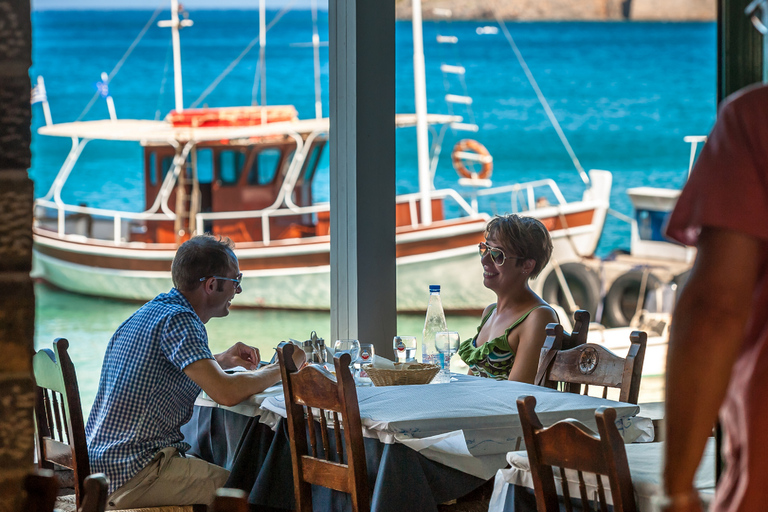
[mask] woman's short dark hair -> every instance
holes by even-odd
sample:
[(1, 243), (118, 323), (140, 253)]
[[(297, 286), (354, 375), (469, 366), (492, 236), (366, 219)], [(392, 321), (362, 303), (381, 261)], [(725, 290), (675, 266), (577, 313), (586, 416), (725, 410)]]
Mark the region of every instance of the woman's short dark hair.
[(234, 252), (234, 244), (229, 238), (215, 237), (209, 234), (205, 234), (192, 237), (178, 248), (172, 264), (172, 277), (174, 285), (179, 291), (191, 291), (201, 284), (199, 279), (216, 275), (222, 276), (229, 270), (236, 266), (236, 258)]
[[(516, 256), (535, 260), (536, 264), (531, 274), (532, 279), (536, 277), (547, 264), (551, 256), (553, 248), (551, 238), (547, 229), (538, 219), (510, 214), (509, 215), (497, 216), (490, 220), (485, 229), (485, 237), (494, 236), (508, 257)], [(518, 259), (515, 264), (519, 266), (524, 263), (525, 259)]]

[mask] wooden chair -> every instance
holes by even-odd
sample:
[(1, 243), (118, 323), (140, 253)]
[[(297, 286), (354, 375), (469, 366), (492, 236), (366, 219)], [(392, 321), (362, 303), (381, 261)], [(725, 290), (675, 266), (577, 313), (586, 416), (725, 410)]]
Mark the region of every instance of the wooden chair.
[[(75, 493), (73, 503), (66, 495), (58, 499), (56, 509), (93, 511), (104, 509), (93, 508), (103, 497), (106, 504), (107, 490), (101, 487), (107, 480), (103, 474), (94, 475), (89, 481), (91, 472), (88, 455), (84, 423), (75, 368), (68, 354), (69, 341), (63, 338), (57, 338), (53, 344), (53, 350), (43, 348), (33, 356), (33, 370), (36, 382), (36, 393), (35, 414), (37, 459), (39, 468), (53, 470), (54, 464), (73, 471)], [(206, 505), (192, 505), (139, 509), (134, 510), (154, 510), (186, 512), (206, 510)]]
[(87, 476), (84, 481), (84, 491), (82, 500), (77, 512), (104, 512), (106, 508), (108, 496), (108, 478), (102, 473), (98, 473)]
[[(558, 351), (571, 349), (586, 343), (589, 331), (590, 319), (590, 313), (585, 310), (577, 310), (574, 314), (574, 318), (573, 327), (571, 333), (566, 332), (561, 324), (549, 323), (546, 328), (547, 336), (541, 352), (537, 373), (534, 383), (537, 385), (544, 385), (546, 372), (551, 365), (554, 358)], [(574, 392), (578, 393), (581, 387), (567, 383), (562, 386), (562, 391)]]
[[(595, 505), (605, 512), (608, 506), (602, 475), (608, 478), (614, 512), (637, 512), (632, 482), (623, 441), (615, 424), (617, 412), (611, 408), (601, 407), (595, 413), (599, 434), (599, 438), (580, 422), (570, 419), (564, 420), (544, 429), (535, 412), (536, 399), (530, 395), (516, 399), (530, 464), (538, 512), (557, 512), (561, 511), (555, 481), (553, 467), (558, 467), (565, 507), (568, 512), (572, 511), (571, 496), (565, 469), (576, 471), (580, 497), (583, 510), (591, 510), (590, 501), (597, 501)], [(595, 474), (597, 491), (591, 500), (588, 494), (584, 472)]]
[(55, 504), (58, 488), (58, 483), (53, 471), (46, 469), (40, 469), (26, 476), (24, 482), (24, 489), (26, 492), (26, 498), (22, 510), (26, 512), (53, 512)]
[(229, 488), (222, 488), (217, 490), (215, 499), (210, 509), (213, 512), (248, 512), (249, 510), (246, 493), (242, 490)]
[(42, 349), (33, 356), (33, 369), (36, 382), (36, 394), (35, 415), (37, 438), (37, 450), (38, 466), (43, 469), (54, 470), (54, 464), (73, 470), (74, 478), (75, 499), (77, 506), (81, 503), (84, 481), (91, 471), (89, 463), (79, 391), (74, 366), (67, 352), (69, 344), (66, 339), (60, 338), (53, 342), (53, 352), (49, 349)]
[(603, 387), (602, 397), (607, 398), (608, 388), (619, 388), (619, 401), (637, 404), (647, 340), (646, 332), (633, 331), (630, 336), (631, 346), (625, 359), (600, 345), (589, 343), (580, 344), (574, 348), (561, 350), (556, 348), (562, 327), (556, 324), (549, 324), (547, 328), (548, 335), (542, 353), (536, 384), (579, 394), (583, 385), (583, 394), (588, 394), (590, 385)]
[[(298, 371), (293, 360), (293, 352), (299, 349), (290, 343), (276, 349), (280, 365), (287, 413), (297, 511), (308, 512), (312, 510), (311, 484), (319, 485), (350, 494), (353, 511), (369, 511), (370, 499), (360, 416), (355, 384), (349, 368), (351, 360), (348, 354), (334, 357), (336, 380), (316, 366), (307, 366)], [(315, 417), (319, 416), (320, 439), (322, 447), (318, 446)], [(332, 435), (335, 440), (335, 449), (333, 454), (330, 439)], [(333, 429), (329, 431), (328, 420), (333, 420)]]

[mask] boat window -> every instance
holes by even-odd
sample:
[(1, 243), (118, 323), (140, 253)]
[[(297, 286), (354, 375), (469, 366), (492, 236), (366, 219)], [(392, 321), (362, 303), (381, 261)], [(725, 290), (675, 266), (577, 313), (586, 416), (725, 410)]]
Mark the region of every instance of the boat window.
[(161, 163), (162, 175), (163, 179), (164, 179), (166, 175), (171, 169), (173, 165), (174, 156), (167, 156), (162, 159)]
[(219, 152), (218, 180), (222, 185), (236, 185), (240, 177), (245, 160), (246, 155), (245, 151), (232, 151), (228, 150)]
[(147, 170), (149, 181), (151, 186), (157, 186), (157, 180), (156, 157), (156, 153), (150, 151), (150, 157), (149, 164)]
[(213, 151), (210, 149), (197, 149), (197, 174), (199, 183), (211, 183), (213, 178)]
[(305, 169), (303, 180), (306, 182), (310, 182), (312, 179), (320, 161), (322, 156), (325, 145), (324, 143), (318, 143), (320, 144), (315, 144), (309, 157), (306, 164)]
[(265, 149), (259, 152), (254, 159), (248, 175), (248, 185), (266, 185), (273, 182), (277, 174), (279, 164), (281, 160), (281, 151), (277, 148)]

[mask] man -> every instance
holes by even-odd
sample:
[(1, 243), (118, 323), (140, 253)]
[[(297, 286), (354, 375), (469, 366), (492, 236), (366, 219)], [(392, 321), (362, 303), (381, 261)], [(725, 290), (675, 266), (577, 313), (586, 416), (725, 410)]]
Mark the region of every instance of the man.
[(223, 486), (228, 476), (227, 470), (198, 459), (184, 456), (189, 445), (185, 444), (180, 429), (191, 417), (195, 400), (201, 388), (215, 401), (224, 405), (234, 405), (278, 382), (280, 371), (278, 365), (268, 365), (253, 373), (226, 374), (223, 369), (239, 366), (256, 370), (260, 361), (258, 350), (238, 342), (225, 352), (214, 356), (209, 349), (205, 325), (211, 318), (228, 316), (232, 299), (240, 292), (242, 275), (230, 239), (219, 240), (209, 235), (195, 236), (180, 246), (172, 264), (173, 289), (147, 303), (120, 326), (110, 341), (104, 359), (98, 392), (86, 426), (86, 432), (91, 468), (95, 472), (104, 472), (110, 479), (109, 508), (133, 508), (149, 506), (207, 504), (212, 502), (216, 488)]
[(693, 479), (705, 445), (719, 412), (725, 435), (726, 468), (715, 495), (714, 511), (763, 511), (768, 503), (768, 439), (764, 436), (768, 425), (768, 240), (768, 86), (753, 86), (731, 96), (720, 110), (717, 121), (670, 219), (666, 234), (686, 244), (698, 246), (697, 256), (687, 284), (676, 307), (672, 324), (668, 355), (666, 412), (667, 436), (664, 477), (664, 511), (700, 511), (701, 506), (693, 486)]

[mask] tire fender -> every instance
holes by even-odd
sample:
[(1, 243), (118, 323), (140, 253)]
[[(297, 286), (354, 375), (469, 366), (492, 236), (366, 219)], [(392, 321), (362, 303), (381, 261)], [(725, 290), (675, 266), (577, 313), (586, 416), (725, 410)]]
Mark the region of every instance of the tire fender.
[(661, 284), (660, 278), (648, 271), (634, 269), (623, 274), (614, 281), (605, 297), (602, 321), (606, 327), (624, 327), (629, 325), (635, 313), (637, 307), (643, 276), (647, 273), (645, 293), (657, 289)]
[[(583, 309), (588, 311), (594, 319), (600, 299), (601, 293), (600, 279), (596, 272), (583, 264), (576, 262), (570, 262), (559, 265), (578, 309)], [(542, 298), (549, 303), (553, 303), (563, 307), (570, 320), (575, 312), (570, 310), (565, 294), (558, 279), (557, 273), (554, 268), (547, 276), (542, 287)]]

